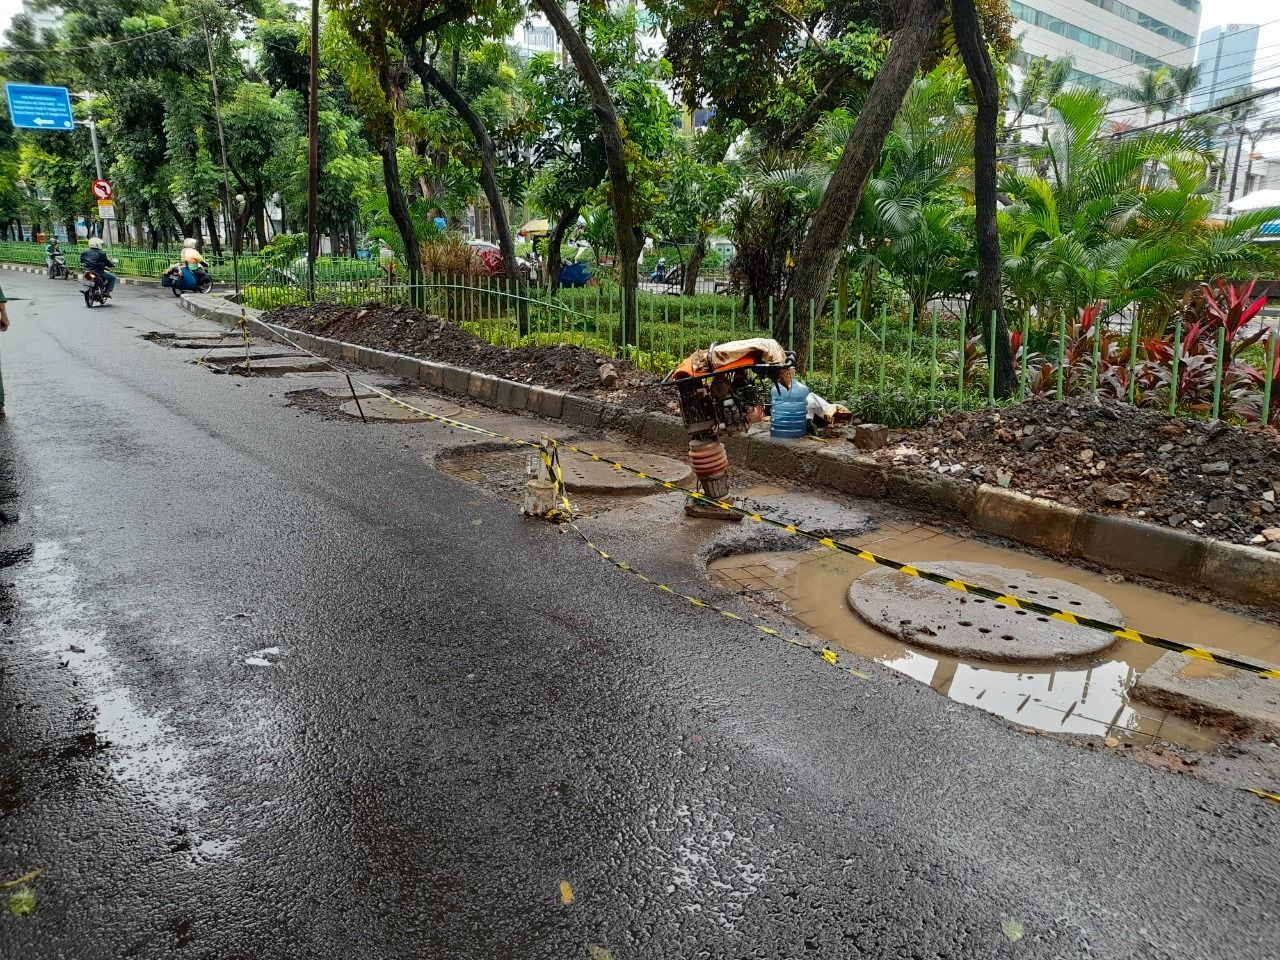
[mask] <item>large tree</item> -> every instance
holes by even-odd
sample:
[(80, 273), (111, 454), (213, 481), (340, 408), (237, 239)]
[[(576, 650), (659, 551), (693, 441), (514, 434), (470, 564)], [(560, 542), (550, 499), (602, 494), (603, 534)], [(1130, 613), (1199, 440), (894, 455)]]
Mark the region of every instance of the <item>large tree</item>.
[[(834, 274), (858, 212), (861, 197), (871, 173), (879, 163), (884, 142), (922, 61), (928, 52), (944, 13), (944, 0), (912, 0), (904, 10), (888, 54), (871, 87), (837, 165), (811, 221), (785, 295), (798, 314), (813, 304), (820, 315), (828, 298)], [(808, 325), (798, 323), (794, 332), (794, 348), (799, 359), (808, 357)], [(787, 339), (787, 309), (777, 313), (774, 332), (775, 338)]]

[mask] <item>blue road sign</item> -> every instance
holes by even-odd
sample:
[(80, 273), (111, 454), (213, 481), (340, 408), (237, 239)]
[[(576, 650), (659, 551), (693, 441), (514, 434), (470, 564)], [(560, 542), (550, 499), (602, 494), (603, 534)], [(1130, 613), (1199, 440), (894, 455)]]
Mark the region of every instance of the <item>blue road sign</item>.
[(71, 131), (75, 129), (69, 93), (67, 88), (18, 84), (6, 84), (5, 88), (13, 127), (42, 130)]

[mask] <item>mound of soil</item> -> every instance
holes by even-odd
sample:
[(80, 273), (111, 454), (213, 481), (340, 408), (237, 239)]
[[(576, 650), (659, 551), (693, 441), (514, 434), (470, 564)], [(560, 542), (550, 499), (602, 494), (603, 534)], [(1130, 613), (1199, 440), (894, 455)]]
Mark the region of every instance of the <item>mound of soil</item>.
[[(657, 385), (659, 378), (624, 361), (607, 358), (575, 345), (562, 345), (508, 348), (496, 346), (449, 322), (411, 307), (370, 304), (358, 307), (317, 304), (310, 306), (288, 306), (271, 311), (264, 319), (271, 322), (360, 345), (471, 369), (512, 380), (598, 397), (636, 409), (669, 410), (675, 392)], [(618, 376), (613, 386), (606, 386), (600, 378), (600, 366), (611, 363)]]
[[(977, 482), (991, 483), (1099, 512), (1120, 513), (1227, 540), (1266, 543), (1261, 531), (1280, 527), (1280, 437), (1273, 431), (1178, 419), (1120, 403), (1072, 397), (1061, 401), (1034, 400), (1007, 409), (959, 412), (901, 436), (901, 444), (879, 451), (875, 456), (892, 462), (909, 464)], [(1280, 543), (1270, 547), (1280, 553)]]

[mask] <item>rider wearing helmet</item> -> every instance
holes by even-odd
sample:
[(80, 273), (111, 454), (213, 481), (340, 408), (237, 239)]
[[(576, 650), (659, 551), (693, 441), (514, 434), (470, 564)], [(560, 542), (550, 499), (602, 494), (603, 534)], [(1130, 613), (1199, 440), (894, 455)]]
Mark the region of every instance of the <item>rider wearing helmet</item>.
[(197, 245), (198, 241), (193, 238), (184, 238), (180, 256), (181, 260), (179, 266), (184, 266), (190, 269), (195, 277), (198, 284), (203, 284), (208, 276), (208, 270)]
[(61, 249), (57, 237), (51, 237), (45, 246), (46, 260), (46, 266), (49, 267), (53, 265), (55, 255), (61, 254)]
[(110, 298), (118, 279), (108, 269), (113, 263), (103, 251), (104, 241), (98, 237), (91, 237), (88, 242), (89, 249), (80, 255), (80, 262), (83, 269), (97, 274), (101, 279), (105, 295)]

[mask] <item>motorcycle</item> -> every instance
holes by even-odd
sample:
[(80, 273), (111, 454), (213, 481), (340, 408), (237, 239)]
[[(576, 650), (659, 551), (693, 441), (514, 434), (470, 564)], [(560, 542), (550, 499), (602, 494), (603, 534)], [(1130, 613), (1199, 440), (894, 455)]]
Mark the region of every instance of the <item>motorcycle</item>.
[(99, 273), (92, 271), (84, 271), (83, 279), (87, 285), (82, 291), (87, 308), (91, 308), (95, 305), (106, 305), (108, 298), (104, 280)]
[(51, 279), (69, 279), (70, 275), (66, 263), (64, 254), (61, 252), (57, 252), (50, 255), (50, 261), (48, 265), (48, 277)]
[(212, 279), (208, 272), (202, 269), (198, 271), (185, 264), (172, 266), (161, 276), (161, 286), (168, 287), (176, 298), (184, 292), (208, 293), (212, 288)]

